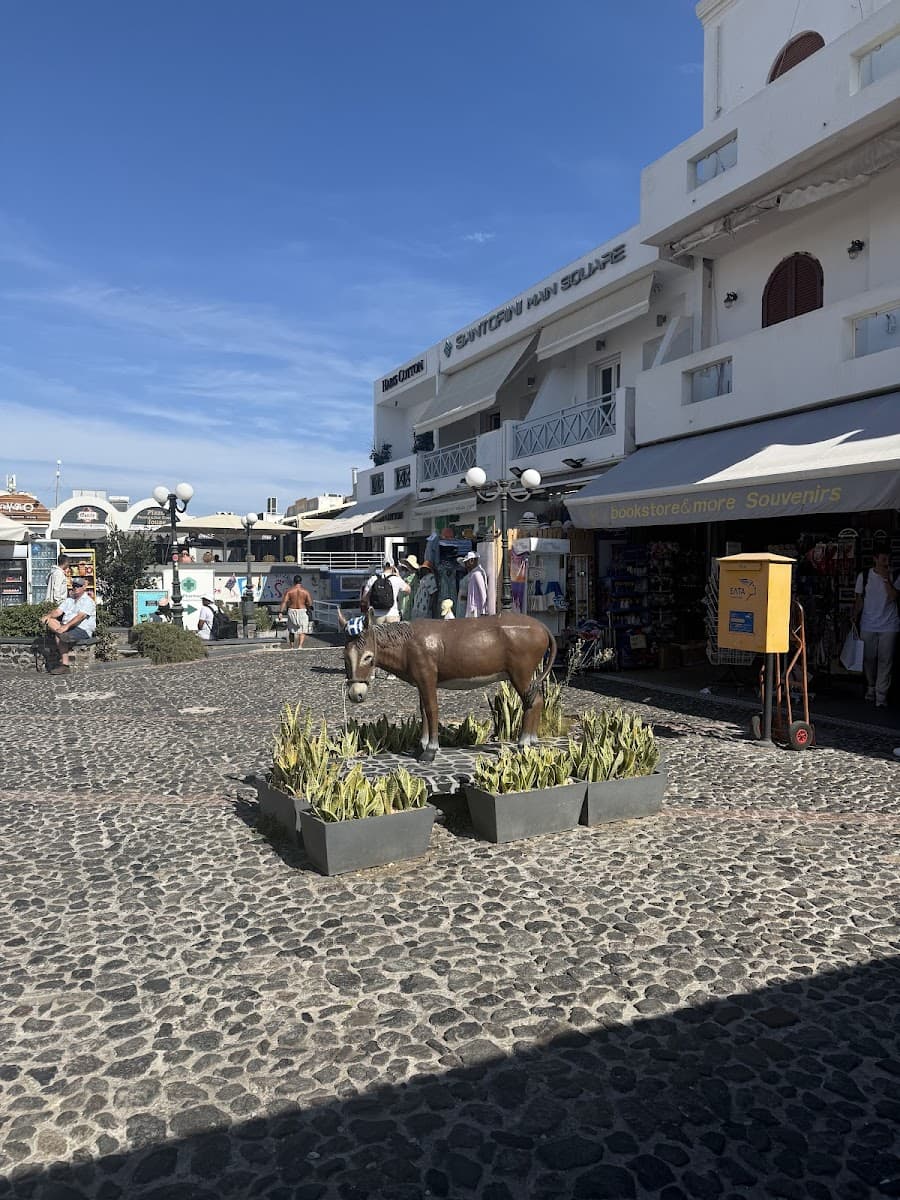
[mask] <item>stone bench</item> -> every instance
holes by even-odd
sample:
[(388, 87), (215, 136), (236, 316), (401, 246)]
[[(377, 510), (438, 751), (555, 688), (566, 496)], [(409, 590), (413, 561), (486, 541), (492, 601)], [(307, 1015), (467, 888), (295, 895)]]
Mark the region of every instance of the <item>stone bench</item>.
[[(55, 640), (52, 636), (39, 635), (30, 642), (31, 660), (29, 664), (37, 671), (49, 671), (59, 664), (60, 660)], [(94, 648), (97, 640), (92, 638), (71, 644), (69, 648), (70, 666), (73, 671), (85, 668), (94, 661)]]

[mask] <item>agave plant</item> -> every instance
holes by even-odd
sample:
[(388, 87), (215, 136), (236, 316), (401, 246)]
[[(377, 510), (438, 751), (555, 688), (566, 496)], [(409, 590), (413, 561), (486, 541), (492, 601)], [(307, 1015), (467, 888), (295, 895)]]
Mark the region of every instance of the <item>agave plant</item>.
[(422, 807), (426, 801), (426, 784), (402, 768), (373, 780), (365, 776), (360, 765), (356, 764), (349, 772), (342, 776), (336, 773), (326, 781), (326, 786), (308, 797), (312, 812), (322, 820), (328, 822), (363, 819)]
[(572, 775), (572, 759), (569, 751), (553, 747), (529, 747), (519, 751), (503, 750), (498, 757), (480, 756), (476, 761), (473, 784), (482, 791), (499, 794), (532, 790), (557, 786), (570, 782)]
[(335, 764), (334, 754), (325, 719), (321, 721), (318, 732), (314, 732), (312, 712), (297, 707), (284, 706), (272, 743), (272, 766), (268, 777), (272, 786), (298, 796), (305, 795), (309, 787), (324, 778)]
[(652, 727), (645, 724), (639, 715), (617, 708), (583, 712), (581, 716), (582, 738), (580, 742), (569, 739), (569, 751), (572, 756), (576, 778), (592, 782), (651, 775), (659, 763), (659, 749)]
[(491, 721), (478, 722), (472, 714), (468, 714), (462, 722), (454, 724), (439, 726), (439, 740), (441, 745), (450, 748), (463, 748), (485, 744), (491, 735), (492, 725)]
[(374, 722), (358, 722), (352, 719), (347, 724), (346, 731), (356, 735), (360, 748), (367, 754), (389, 753), (406, 754), (413, 752), (421, 743), (421, 722), (419, 718), (413, 717), (404, 718), (399, 725), (391, 722), (383, 715)]

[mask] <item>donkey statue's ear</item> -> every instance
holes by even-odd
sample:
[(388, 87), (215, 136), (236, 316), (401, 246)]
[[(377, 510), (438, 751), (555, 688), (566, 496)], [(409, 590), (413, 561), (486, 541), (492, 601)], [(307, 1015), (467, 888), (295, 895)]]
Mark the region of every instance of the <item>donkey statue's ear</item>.
[(344, 630), (348, 623), (347, 619), (344, 615), (339, 607), (337, 611), (337, 617), (339, 629)]

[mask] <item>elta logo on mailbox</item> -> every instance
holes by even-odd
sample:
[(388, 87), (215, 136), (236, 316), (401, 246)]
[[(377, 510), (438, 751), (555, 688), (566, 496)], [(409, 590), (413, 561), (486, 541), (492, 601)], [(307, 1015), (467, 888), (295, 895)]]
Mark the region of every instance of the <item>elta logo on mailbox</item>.
[(757, 594), (757, 587), (754, 580), (744, 577), (729, 588), (729, 594), (732, 599), (749, 599), (753, 597)]

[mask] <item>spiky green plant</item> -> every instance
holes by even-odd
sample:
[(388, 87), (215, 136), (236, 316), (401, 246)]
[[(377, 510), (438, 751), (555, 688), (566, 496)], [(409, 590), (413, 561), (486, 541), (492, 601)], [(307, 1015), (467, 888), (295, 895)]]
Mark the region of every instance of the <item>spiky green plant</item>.
[[(488, 702), (493, 724), (494, 737), (500, 741), (516, 741), (520, 734), (523, 716), (523, 705), (518, 693), (505, 680)], [(537, 735), (542, 738), (561, 736), (567, 732), (569, 725), (568, 718), (564, 715), (562, 705), (562, 686), (551, 679), (543, 685), (544, 705)]]
[(406, 754), (413, 752), (421, 744), (421, 720), (412, 716), (405, 718), (397, 725), (383, 715), (376, 720), (369, 722), (359, 722), (352, 719), (348, 721), (346, 729), (357, 736), (360, 748), (367, 754), (389, 753)]
[(473, 783), (476, 787), (488, 793), (503, 794), (557, 786), (570, 782), (572, 775), (572, 760), (568, 750), (552, 747), (529, 747), (518, 751), (505, 749), (496, 757), (480, 756), (476, 761)]
[(587, 711), (581, 714), (582, 737), (580, 741), (569, 739), (569, 751), (572, 757), (574, 773), (577, 778), (592, 782), (638, 777), (652, 774), (659, 764), (659, 748), (652, 727), (644, 723), (640, 716), (620, 708)]
[(439, 726), (439, 739), (440, 745), (449, 748), (464, 748), (483, 744), (489, 740), (492, 728), (491, 721), (479, 722), (470, 712), (462, 722)]
[(308, 797), (312, 812), (323, 821), (330, 822), (361, 819), (409, 810), (425, 806), (427, 793), (425, 783), (402, 768), (373, 780), (365, 776), (360, 765), (356, 764), (347, 774), (328, 779), (325, 787)]

